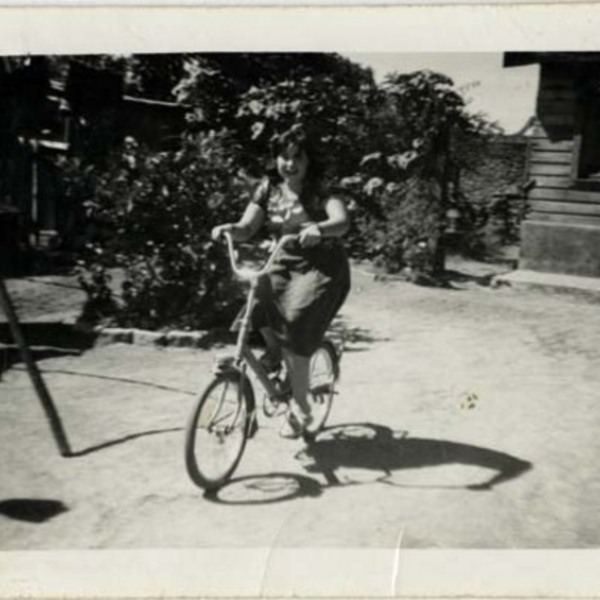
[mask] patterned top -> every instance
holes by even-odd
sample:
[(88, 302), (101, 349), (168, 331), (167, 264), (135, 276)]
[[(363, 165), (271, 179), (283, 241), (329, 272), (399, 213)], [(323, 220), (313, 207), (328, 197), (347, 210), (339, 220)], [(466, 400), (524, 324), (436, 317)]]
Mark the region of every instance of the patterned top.
[[(310, 357), (321, 342), (330, 323), (344, 301), (350, 288), (350, 273), (348, 260), (341, 242), (338, 238), (324, 238), (315, 246), (303, 247), (299, 244), (288, 244), (282, 250), (274, 262), (267, 276), (257, 288), (258, 302), (253, 313), (253, 326), (257, 331), (267, 326), (282, 346), (301, 356)], [(303, 225), (320, 220), (326, 214), (317, 194), (307, 202), (285, 197), (282, 188), (266, 179), (259, 187), (253, 199), (264, 211), (266, 226), (279, 231), (273, 233), (297, 233)]]
[(298, 233), (303, 226), (318, 219), (316, 215), (311, 216), (304, 205), (299, 198), (291, 198), (286, 196), (281, 186), (272, 184), (268, 179), (265, 179), (258, 188), (253, 201), (257, 203), (264, 211), (267, 218), (269, 228), (275, 230), (281, 234)]

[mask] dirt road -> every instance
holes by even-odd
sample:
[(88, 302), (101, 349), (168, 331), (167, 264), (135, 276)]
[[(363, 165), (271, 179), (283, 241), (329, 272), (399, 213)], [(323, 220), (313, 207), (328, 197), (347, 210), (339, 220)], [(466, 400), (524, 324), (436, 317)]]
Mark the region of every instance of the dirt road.
[(327, 429), (308, 453), (301, 442), (282, 440), (277, 434), (279, 423), (262, 419), (257, 437), (249, 445), (233, 481), (210, 500), (188, 480), (183, 463), (183, 428), (197, 391), (208, 378), (212, 352), (118, 344), (97, 348), (80, 355), (49, 358), (40, 361), (75, 455), (60, 458), (21, 364), (9, 369), (0, 383), (1, 488), (0, 507), (0, 548), (13, 549), (294, 546), (394, 547), (401, 536), (404, 548), (590, 548), (600, 544), (600, 523), (597, 518), (600, 390), (600, 311), (595, 303), (562, 296), (480, 285), (486, 277), (455, 278), (454, 289), (423, 288), (400, 282), (374, 281), (371, 275), (355, 269), (352, 294), (337, 325), (347, 335), (340, 388)]

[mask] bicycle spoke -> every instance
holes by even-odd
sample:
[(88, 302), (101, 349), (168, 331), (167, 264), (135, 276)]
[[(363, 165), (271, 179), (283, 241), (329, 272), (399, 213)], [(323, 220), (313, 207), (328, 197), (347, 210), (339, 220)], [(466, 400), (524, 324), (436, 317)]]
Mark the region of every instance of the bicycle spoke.
[(311, 407), (312, 423), (307, 432), (314, 434), (320, 430), (323, 426), (328, 416), (331, 407), (334, 391), (334, 387), (336, 376), (335, 356), (329, 348), (324, 344), (318, 348), (311, 358), (309, 373), (309, 394), (307, 399)]
[(186, 464), (191, 478), (205, 489), (214, 489), (226, 481), (237, 464), (244, 449), (247, 434), (246, 427), (248, 417), (247, 410), (247, 401), (239, 381), (235, 379), (222, 377), (215, 380), (207, 389), (200, 399), (197, 408), (188, 424), (186, 436)]

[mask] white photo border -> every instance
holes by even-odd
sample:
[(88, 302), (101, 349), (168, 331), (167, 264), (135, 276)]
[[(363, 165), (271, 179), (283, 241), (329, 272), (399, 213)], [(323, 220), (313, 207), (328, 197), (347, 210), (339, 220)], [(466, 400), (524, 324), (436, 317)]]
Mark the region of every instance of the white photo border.
[[(243, 549), (81, 550), (0, 552), (0, 598), (34, 597), (38, 598), (271, 597), (437, 597), (518, 598), (597, 597), (600, 593), (600, 552), (593, 550), (405, 550), (397, 548)], [(396, 7), (210, 7), (6, 7), (0, 8), (0, 55), (49, 54), (229, 51), (454, 52), (493, 52), (513, 50), (597, 50), (600, 44), (600, 4), (495, 5)]]

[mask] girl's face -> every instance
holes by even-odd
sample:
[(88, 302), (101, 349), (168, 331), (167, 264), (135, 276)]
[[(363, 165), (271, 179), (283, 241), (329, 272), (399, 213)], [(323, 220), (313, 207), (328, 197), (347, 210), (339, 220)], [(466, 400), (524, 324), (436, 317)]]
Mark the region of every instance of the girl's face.
[(287, 148), (280, 153), (277, 158), (277, 170), (282, 179), (287, 183), (297, 184), (303, 181), (307, 171), (309, 160), (304, 150), (291, 143)]

